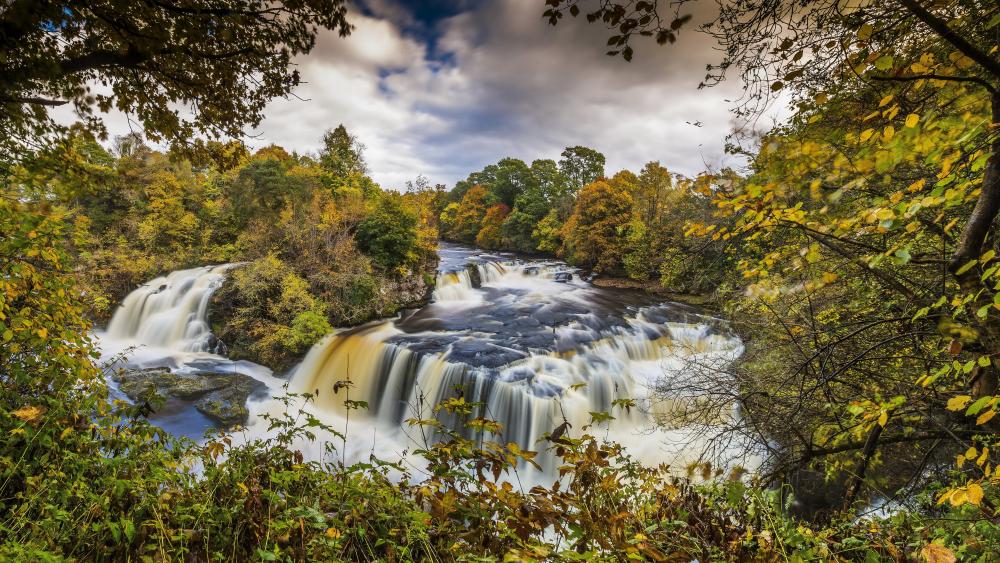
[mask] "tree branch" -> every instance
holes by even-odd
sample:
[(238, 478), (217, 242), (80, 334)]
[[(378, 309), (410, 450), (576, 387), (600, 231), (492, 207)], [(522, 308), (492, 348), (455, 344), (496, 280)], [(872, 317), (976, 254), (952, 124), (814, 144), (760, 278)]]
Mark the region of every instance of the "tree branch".
[(903, 6), (935, 32), (965, 55), (976, 62), (996, 78), (1000, 79), (1000, 61), (994, 59), (984, 52), (973, 45), (963, 37), (948, 27), (947, 23), (937, 17), (925, 8), (916, 0), (899, 0)]
[(982, 78), (967, 76), (951, 76), (929, 73), (923, 74), (904, 76), (873, 76), (872, 79), (883, 81), (900, 81), (902, 82), (926, 79), (961, 82), (971, 82), (982, 86), (992, 93), (996, 93), (998, 89)]

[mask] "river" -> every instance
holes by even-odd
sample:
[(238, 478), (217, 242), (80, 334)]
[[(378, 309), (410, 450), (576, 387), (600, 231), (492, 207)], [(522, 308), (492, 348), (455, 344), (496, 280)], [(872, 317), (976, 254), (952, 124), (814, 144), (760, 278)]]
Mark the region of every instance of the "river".
[[(517, 443), (524, 449), (545, 450), (538, 438), (567, 420), (576, 433), (599, 412), (610, 412), (614, 419), (595, 426), (601, 436), (624, 444), (630, 453), (646, 464), (670, 463), (679, 466), (703, 456), (702, 427), (671, 427), (668, 423), (671, 402), (697, 398), (661, 397), (654, 393), (660, 383), (681, 378), (692, 365), (724, 368), (742, 353), (742, 344), (720, 321), (681, 304), (665, 303), (644, 293), (595, 287), (562, 262), (521, 258), (442, 243), (436, 289), (431, 304), (393, 318), (335, 332), (314, 345), (299, 365), (278, 377), (265, 367), (224, 358), (224, 346), (209, 333), (208, 300), (231, 266), (206, 267), (176, 272), (143, 285), (124, 300), (105, 332), (96, 334), (106, 361), (124, 352), (122, 361), (133, 367), (165, 366), (186, 374), (226, 371), (244, 373), (263, 383), (265, 391), (250, 397), (248, 424), (233, 434), (248, 440), (268, 435), (268, 417), (284, 415), (290, 407), (276, 398), (288, 393), (317, 395), (309, 405), (294, 399), (291, 410), (304, 409), (347, 436), (346, 441), (325, 436), (296, 445), (312, 457), (337, 456), (344, 462), (368, 460), (371, 456), (398, 461), (435, 438), (406, 420), (436, 417), (449, 429), (472, 435), (460, 422), (433, 407), (455, 396), (477, 404), (473, 415), (500, 422), (501, 430), (485, 439)], [(176, 401), (150, 417), (153, 422), (174, 433), (196, 437), (212, 425), (204, 416)], [(546, 474), (553, 473), (555, 460), (543, 452), (539, 458)], [(347, 400), (367, 402), (367, 408), (347, 409)], [(633, 409), (618, 408), (630, 399), (636, 401)], [(324, 438), (337, 450), (333, 454), (325, 447)]]

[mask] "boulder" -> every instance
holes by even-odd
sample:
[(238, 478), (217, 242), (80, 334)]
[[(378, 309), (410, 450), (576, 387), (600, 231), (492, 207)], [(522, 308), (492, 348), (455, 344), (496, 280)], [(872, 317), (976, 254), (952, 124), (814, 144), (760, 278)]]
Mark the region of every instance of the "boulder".
[(195, 408), (224, 427), (244, 422), (249, 414), (245, 404), (248, 397), (264, 385), (246, 374), (209, 372), (197, 373), (175, 373), (166, 368), (147, 368), (145, 369), (122, 369), (115, 376), (120, 390), (133, 400), (144, 400), (154, 395), (169, 399), (177, 399), (185, 401), (195, 401)]

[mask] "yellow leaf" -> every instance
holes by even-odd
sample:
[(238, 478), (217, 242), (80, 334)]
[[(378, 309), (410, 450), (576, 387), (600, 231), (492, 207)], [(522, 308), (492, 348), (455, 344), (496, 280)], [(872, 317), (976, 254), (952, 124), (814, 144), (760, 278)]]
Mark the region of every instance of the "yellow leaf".
[(13, 415), (23, 421), (34, 424), (40, 420), (46, 409), (44, 407), (34, 406), (26, 406), (12, 412)]
[(860, 142), (864, 142), (871, 138), (874, 133), (874, 129), (871, 129), (871, 128), (864, 131), (860, 134)]
[(868, 40), (871, 36), (873, 32), (873, 27), (869, 24), (864, 24), (858, 29), (857, 34), (858, 38), (862, 41)]
[(951, 505), (956, 507), (960, 506), (964, 504), (968, 501), (968, 495), (965, 489), (958, 489), (953, 492), (949, 499)]
[(996, 410), (991, 410), (984, 412), (977, 417), (976, 422), (977, 425), (981, 425), (986, 423), (990, 421), (996, 414)]
[(946, 547), (938, 544), (931, 543), (925, 546), (921, 551), (921, 556), (929, 563), (955, 563), (956, 558), (953, 552)]
[(886, 105), (891, 102), (894, 97), (894, 95), (890, 94), (880, 100), (879, 105), (879, 107), (882, 107)]
[(919, 115), (911, 113), (905, 119), (905, 127), (912, 128), (917, 126), (919, 122)]
[(47, 334), (47, 329), (43, 328), (40, 328), (36, 330), (37, 335), (41, 338), (46, 338)]
[(971, 399), (971, 396), (965, 395), (959, 395), (952, 398), (948, 400), (947, 405), (947, 409), (953, 411), (957, 411), (962, 409), (968, 404)]
[(972, 459), (978, 456), (978, 450), (974, 447), (970, 447), (965, 453), (964, 456), (968, 459)]
[(249, 490), (247, 486), (241, 482), (238, 482), (237, 485), (244, 495), (248, 494)]
[(885, 427), (888, 419), (888, 415), (886, 411), (882, 411), (879, 417), (878, 422), (880, 426)]
[(891, 124), (885, 127), (883, 134), (883, 140), (888, 141), (894, 137), (895, 131), (894, 127)]
[(984, 494), (982, 487), (977, 483), (970, 483), (967, 488), (967, 493), (968, 501), (973, 504), (978, 506), (981, 502), (983, 498)]

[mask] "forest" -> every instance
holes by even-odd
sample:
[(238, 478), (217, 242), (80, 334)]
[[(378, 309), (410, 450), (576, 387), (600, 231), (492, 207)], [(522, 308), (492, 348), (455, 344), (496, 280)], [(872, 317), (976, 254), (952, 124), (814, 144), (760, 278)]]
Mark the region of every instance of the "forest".
[[(1000, 240), (1000, 4), (978, 0), (922, 0), (711, 3), (714, 16), (703, 26), (690, 22), (698, 1), (548, 0), (535, 11), (555, 42), (573, 21), (600, 31), (610, 61), (626, 66), (657, 49), (680, 53), (687, 37), (705, 33), (716, 43), (701, 88), (738, 80), (744, 95), (719, 111), (750, 121), (775, 104), (787, 105), (790, 116), (770, 128), (738, 130), (727, 137), (727, 151), (748, 163), (690, 174), (671, 172), (674, 163), (653, 160), (635, 171), (608, 169), (609, 154), (579, 144), (535, 159), (501, 158), (451, 185), (379, 186), (358, 138), (335, 121), (307, 152), (249, 142), (271, 99), (289, 96), (306, 78), (294, 61), (312, 51), (320, 29), (350, 40), (354, 7), (340, 0), (11, 1), (0, 7), (0, 455), (0, 559), (15, 561), (625, 561), (997, 561), (1000, 553), (1000, 378)], [(501, 344), (479, 347), (450, 395), (398, 424), (424, 438), (399, 459), (382, 459), (375, 448), (349, 459), (356, 435), (345, 428), (381, 406), (358, 393), (365, 358), (351, 355), (330, 389), (295, 387), (300, 371), (363, 338), (375, 323), (394, 318), (372, 369), (401, 378), (385, 358), (426, 368), (416, 354), (444, 342), (450, 352), (461, 345), (454, 319), (440, 314), (442, 283), (465, 279), (438, 263), (449, 245), (520, 257), (501, 269), (552, 263), (590, 281), (573, 281), (638, 303), (687, 302), (714, 319), (701, 339), (738, 338), (741, 355), (723, 365), (685, 356), (684, 377), (657, 379), (643, 399), (616, 395), (580, 422), (562, 410), (533, 442), (495, 439), (532, 412), (494, 420), (464, 375), (505, 363), (515, 341), (538, 326), (556, 342), (560, 319), (546, 326), (542, 311)], [(102, 332), (129, 294), (170, 271), (234, 264), (210, 299), (213, 352), (290, 378), (265, 410), (245, 420), (266, 430), (256, 434), (239, 425), (214, 429), (198, 441), (175, 435), (156, 423), (165, 398), (121, 396), (122, 372), (101, 351)], [(649, 416), (660, 429), (697, 428), (708, 449), (684, 466), (645, 463), (607, 429), (654, 403), (670, 406)], [(100, 115), (113, 108), (132, 115), (142, 132), (112, 136)], [(650, 314), (600, 333), (602, 338), (654, 325)], [(556, 345), (539, 355), (552, 362), (587, 354)], [(462, 332), (466, 340), (507, 321), (501, 316)], [(477, 279), (463, 290), (491, 298), (489, 279)], [(64, 105), (77, 111), (72, 125), (50, 113)], [(336, 402), (337, 417), (319, 415), (322, 401)], [(578, 382), (555, 394), (568, 404)], [(581, 318), (604, 311), (596, 300)], [(528, 300), (521, 285), (510, 300)]]

